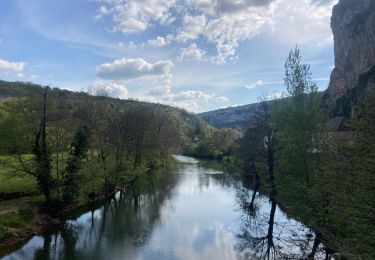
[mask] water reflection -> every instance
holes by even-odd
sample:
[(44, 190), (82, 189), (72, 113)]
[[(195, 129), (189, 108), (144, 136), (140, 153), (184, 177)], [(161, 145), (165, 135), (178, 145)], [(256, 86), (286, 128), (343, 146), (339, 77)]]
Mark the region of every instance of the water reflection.
[(157, 173), (140, 179), (126, 192), (118, 193), (115, 198), (100, 207), (87, 212), (75, 219), (71, 219), (57, 230), (43, 236), (36, 236), (20, 249), (5, 257), (5, 259), (202, 259), (304, 259), (315, 250), (315, 257), (323, 257), (322, 245), (314, 247), (314, 235), (300, 223), (287, 217), (277, 206), (275, 202), (260, 194), (257, 186), (253, 191), (249, 183), (235, 180), (229, 175), (224, 173), (222, 166), (213, 162), (203, 162), (190, 158), (179, 156), (175, 158), (178, 162), (171, 171)]
[(258, 193), (259, 185), (255, 185), (254, 190), (250, 190), (242, 185), (237, 183), (236, 188), (236, 199), (239, 211), (241, 214), (241, 232), (237, 235), (238, 241), (235, 248), (247, 259), (332, 259), (321, 243), (319, 237), (301, 223), (289, 218), (280, 209), (272, 197), (267, 197)]

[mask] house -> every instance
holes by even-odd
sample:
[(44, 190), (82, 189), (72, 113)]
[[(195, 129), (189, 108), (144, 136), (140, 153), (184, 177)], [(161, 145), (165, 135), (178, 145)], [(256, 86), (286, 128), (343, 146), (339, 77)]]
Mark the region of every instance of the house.
[(331, 119), (328, 120), (325, 125), (327, 133), (332, 137), (339, 143), (344, 144), (348, 144), (352, 143), (355, 138), (354, 134), (347, 125), (348, 122), (346, 118), (339, 116), (341, 117), (335, 117)]
[(329, 119), (326, 123), (326, 130), (329, 132), (342, 132), (348, 130), (348, 129), (345, 125), (345, 121), (346, 121), (344, 117), (335, 117), (331, 119)]

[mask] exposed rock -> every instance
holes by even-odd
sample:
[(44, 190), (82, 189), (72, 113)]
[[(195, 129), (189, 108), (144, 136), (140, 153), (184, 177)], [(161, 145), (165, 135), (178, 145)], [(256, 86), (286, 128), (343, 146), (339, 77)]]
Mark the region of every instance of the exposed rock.
[(338, 4), (334, 7), (331, 21), (331, 25), (334, 37), (335, 67), (332, 73), (329, 87), (325, 95), (325, 103), (330, 106), (333, 106), (337, 100), (345, 95), (347, 91), (357, 87), (360, 77), (371, 69), (375, 64), (375, 0), (340, 0)]

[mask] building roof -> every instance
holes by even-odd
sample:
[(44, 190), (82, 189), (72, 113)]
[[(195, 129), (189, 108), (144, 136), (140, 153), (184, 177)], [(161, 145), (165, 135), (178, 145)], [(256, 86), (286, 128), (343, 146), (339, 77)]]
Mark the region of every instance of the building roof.
[(329, 119), (326, 123), (326, 129), (329, 131), (338, 131), (342, 130), (343, 127), (344, 117), (335, 117), (331, 119)]

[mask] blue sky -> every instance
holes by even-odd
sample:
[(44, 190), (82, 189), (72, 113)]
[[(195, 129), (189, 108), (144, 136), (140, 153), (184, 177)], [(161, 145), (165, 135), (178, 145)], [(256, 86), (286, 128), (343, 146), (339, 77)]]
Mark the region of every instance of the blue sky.
[(14, 81), (29, 81), (74, 90), (94, 91), (98, 87), (106, 89), (113, 97), (130, 98), (179, 106), (193, 112), (200, 112), (226, 107), (256, 102), (260, 96), (278, 97), (283, 91), (283, 65), (290, 50), (298, 44), (305, 62), (311, 64), (311, 70), (320, 90), (326, 89), (334, 62), (332, 33), (329, 25), (332, 7), (338, 0), (68, 0), (60, 1), (40, 0), (36, 1), (16, 0), (1, 0), (0, 5), (0, 79)]

